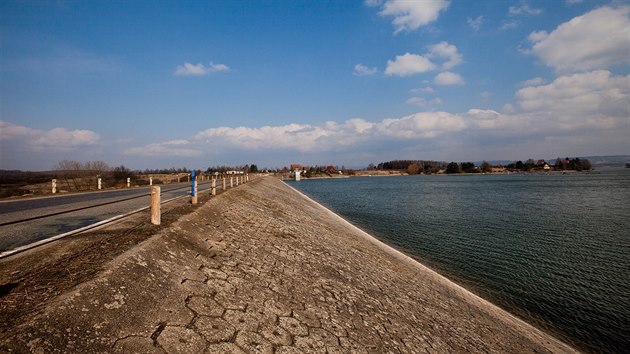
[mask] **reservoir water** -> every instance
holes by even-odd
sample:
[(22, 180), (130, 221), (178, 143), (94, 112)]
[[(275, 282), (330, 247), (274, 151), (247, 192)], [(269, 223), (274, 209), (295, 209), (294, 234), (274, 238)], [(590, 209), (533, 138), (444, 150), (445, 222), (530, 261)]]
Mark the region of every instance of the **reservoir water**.
[(630, 169), (591, 173), (559, 174), (450, 175), (383, 177), (359, 177), (339, 179), (314, 179), (288, 183), (374, 236), (408, 254), (474, 292), (548, 332), (584, 351), (617, 353), (630, 352)]

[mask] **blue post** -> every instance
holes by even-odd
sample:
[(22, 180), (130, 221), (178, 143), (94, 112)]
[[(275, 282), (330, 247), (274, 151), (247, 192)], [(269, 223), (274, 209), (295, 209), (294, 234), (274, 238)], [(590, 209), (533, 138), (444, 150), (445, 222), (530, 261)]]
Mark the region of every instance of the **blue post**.
[(194, 169), (191, 173), (191, 196), (195, 197), (195, 171)]

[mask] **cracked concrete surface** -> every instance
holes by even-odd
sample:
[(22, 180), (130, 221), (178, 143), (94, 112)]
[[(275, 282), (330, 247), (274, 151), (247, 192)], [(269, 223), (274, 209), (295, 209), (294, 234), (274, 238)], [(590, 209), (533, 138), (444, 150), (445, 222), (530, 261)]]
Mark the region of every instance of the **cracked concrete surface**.
[(0, 351), (43, 353), (67, 352), (100, 353), (120, 352), (129, 353), (432, 353), (455, 352), (511, 352), (515, 353), (574, 352), (571, 348), (470, 293), (421, 265), (381, 244), (276, 179), (263, 177), (218, 196), (202, 207), (116, 259), (100, 276), (56, 300), (40, 315), (16, 326), (0, 340)]

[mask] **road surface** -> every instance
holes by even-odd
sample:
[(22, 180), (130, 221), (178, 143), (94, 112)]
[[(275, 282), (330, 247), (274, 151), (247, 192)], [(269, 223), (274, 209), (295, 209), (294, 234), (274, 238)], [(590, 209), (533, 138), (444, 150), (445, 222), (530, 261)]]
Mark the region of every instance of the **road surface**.
[[(101, 221), (145, 207), (150, 206), (150, 186), (110, 191), (95, 192), (4, 202), (0, 203), (0, 252), (8, 251), (41, 240), (90, 225)], [(161, 185), (161, 201), (180, 196), (190, 195), (190, 183), (185, 183)], [(210, 189), (210, 181), (199, 182), (198, 192)]]

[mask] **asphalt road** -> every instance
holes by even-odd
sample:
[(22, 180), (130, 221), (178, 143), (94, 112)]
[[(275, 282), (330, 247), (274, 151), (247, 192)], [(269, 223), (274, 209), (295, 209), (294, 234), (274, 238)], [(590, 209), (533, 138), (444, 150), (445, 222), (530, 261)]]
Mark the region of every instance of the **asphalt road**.
[[(85, 193), (6, 202), (0, 203), (0, 252), (11, 250), (31, 243), (90, 225), (94, 223), (136, 210), (150, 205), (150, 186), (118, 190)], [(161, 185), (161, 201), (180, 196), (190, 195), (190, 183), (185, 183)], [(198, 188), (199, 192), (210, 189), (210, 181), (199, 182)], [(47, 216), (47, 215), (64, 212), (58, 215)], [(107, 203), (113, 204), (100, 205)], [(31, 219), (26, 221), (20, 220)], [(77, 209), (81, 210), (71, 211)]]

